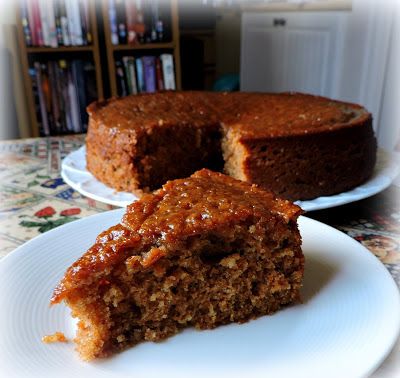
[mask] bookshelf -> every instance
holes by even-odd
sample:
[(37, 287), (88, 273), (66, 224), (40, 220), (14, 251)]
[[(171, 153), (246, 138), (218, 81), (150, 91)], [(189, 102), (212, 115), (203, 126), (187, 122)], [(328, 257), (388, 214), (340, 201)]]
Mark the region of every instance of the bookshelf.
[(21, 19), (21, 10), (19, 6), (16, 7), (17, 15), (17, 30), (19, 47), (22, 65), (25, 88), (27, 99), (31, 134), (34, 138), (40, 135), (40, 128), (36, 113), (35, 100), (35, 96), (33, 90), (33, 85), (29, 71), (33, 61), (36, 60), (43, 62), (54, 60), (85, 59), (93, 62), (95, 69), (95, 77), (98, 99), (104, 98), (104, 94), (100, 56), (98, 31), (97, 27), (96, 6), (95, 0), (88, 1), (88, 11), (91, 29), (92, 41), (90, 45), (49, 47), (35, 47), (37, 46), (28, 47), (25, 41), (24, 28)]
[(104, 25), (104, 33), (107, 56), (107, 63), (111, 96), (118, 96), (116, 69), (115, 65), (116, 61), (116, 55), (124, 53), (128, 55), (140, 55), (143, 51), (143, 55), (152, 52), (158, 54), (165, 52), (173, 54), (175, 73), (176, 88), (181, 90), (181, 73), (180, 56), (178, 8), (178, 0), (170, 0), (171, 12), (171, 30), (172, 40), (169, 42), (158, 43), (128, 44), (112, 44), (109, 12), (107, 0), (102, 2), (102, 14)]

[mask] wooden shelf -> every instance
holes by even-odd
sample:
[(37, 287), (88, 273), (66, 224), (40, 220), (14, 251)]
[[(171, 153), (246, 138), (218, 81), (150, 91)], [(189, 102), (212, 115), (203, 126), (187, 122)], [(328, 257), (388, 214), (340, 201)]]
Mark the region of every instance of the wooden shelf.
[(174, 49), (176, 45), (172, 42), (168, 42), (170, 43), (152, 43), (133, 45), (126, 45), (128, 44), (122, 45), (111, 45), (112, 50), (117, 51), (139, 50), (158, 49)]
[(28, 47), (26, 48), (26, 52), (30, 54), (37, 53), (49, 53), (70, 52), (83, 52), (87, 51), (92, 52), (95, 46), (91, 45), (85, 45), (83, 46), (63, 46), (55, 48), (53, 47)]

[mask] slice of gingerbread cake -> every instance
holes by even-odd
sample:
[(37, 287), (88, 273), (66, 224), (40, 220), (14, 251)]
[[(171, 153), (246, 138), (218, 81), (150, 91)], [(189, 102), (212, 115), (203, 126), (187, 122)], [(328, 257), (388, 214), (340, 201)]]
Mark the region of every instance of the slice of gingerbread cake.
[(129, 206), (121, 222), (100, 234), (91, 248), (67, 270), (64, 277), (55, 290), (51, 303), (64, 301), (72, 309), (72, 316), (79, 318), (77, 334), (75, 340), (79, 354), (85, 360), (108, 356), (142, 341), (158, 341), (175, 334), (184, 327), (207, 329), (232, 322), (242, 323), (260, 316), (273, 313), (284, 306), (298, 301), (304, 270), (304, 259), (297, 222), (301, 209), (288, 201), (280, 199), (254, 185), (239, 181), (222, 174), (203, 169), (188, 178), (170, 181), (153, 194), (147, 194)]

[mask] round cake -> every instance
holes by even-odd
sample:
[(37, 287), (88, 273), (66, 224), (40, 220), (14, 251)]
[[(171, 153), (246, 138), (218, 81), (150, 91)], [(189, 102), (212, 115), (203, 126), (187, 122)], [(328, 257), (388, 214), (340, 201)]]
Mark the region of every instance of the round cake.
[(222, 171), (235, 178), (256, 184), (274, 192), (281, 197), (292, 200), (304, 200), (343, 192), (361, 184), (371, 176), (376, 160), (376, 141), (373, 130), (371, 114), (361, 106), (312, 95), (293, 93), (272, 94), (239, 92), (227, 93), (205, 92), (174, 92), (135, 95), (93, 103), (88, 107), (89, 125), (86, 143), (87, 151), (87, 169), (98, 179), (115, 190), (133, 192), (139, 195), (159, 188), (168, 180), (186, 177), (201, 168)]

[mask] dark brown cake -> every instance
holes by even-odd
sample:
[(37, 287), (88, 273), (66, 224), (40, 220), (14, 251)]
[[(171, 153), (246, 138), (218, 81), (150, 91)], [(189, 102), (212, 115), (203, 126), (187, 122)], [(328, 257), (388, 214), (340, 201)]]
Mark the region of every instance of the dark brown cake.
[(233, 177), (259, 185), (291, 200), (306, 199), (338, 193), (352, 188), (367, 180), (372, 173), (376, 158), (376, 142), (373, 131), (371, 115), (361, 106), (332, 100), (321, 97), (295, 93), (273, 94), (250, 93), (164, 92), (153, 94), (136, 95), (92, 104), (88, 109), (90, 119), (87, 140), (87, 167), (99, 180), (116, 189), (141, 194), (158, 188), (167, 180), (186, 176), (203, 167), (218, 170), (224, 165), (224, 171)]
[(298, 300), (304, 269), (304, 259), (301, 249), (301, 240), (296, 221), (301, 211), (299, 207), (257, 187), (208, 170), (201, 170), (188, 178), (171, 181), (153, 194), (146, 194), (138, 201), (130, 205), (121, 223), (100, 234), (95, 243), (81, 258), (70, 267), (54, 292), (52, 304), (64, 301), (72, 310), (72, 316), (79, 318), (77, 335), (75, 341), (81, 357), (86, 360), (107, 356), (144, 340), (157, 341), (177, 333), (182, 328), (192, 326), (203, 330), (232, 322), (244, 322), (262, 315), (273, 313), (282, 307)]

